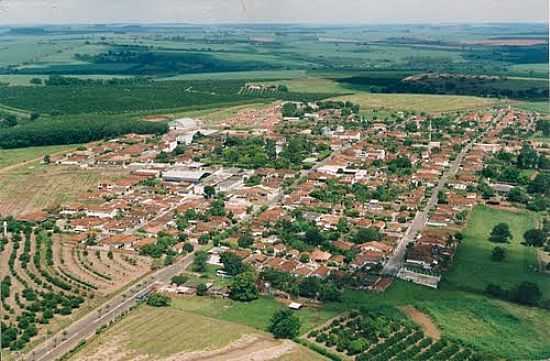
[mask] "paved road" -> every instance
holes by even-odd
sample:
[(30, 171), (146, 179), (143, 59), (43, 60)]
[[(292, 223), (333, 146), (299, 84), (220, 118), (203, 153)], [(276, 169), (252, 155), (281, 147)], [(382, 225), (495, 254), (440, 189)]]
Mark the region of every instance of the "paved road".
[(157, 271), (152, 274), (139, 284), (132, 287), (121, 294), (115, 297), (99, 308), (91, 312), (65, 329), (38, 346), (22, 358), (27, 361), (52, 361), (58, 359), (79, 344), (79, 342), (95, 334), (96, 330), (102, 326), (106, 325), (124, 312), (128, 310), (137, 303), (140, 296), (144, 296), (149, 292), (156, 282), (168, 282), (173, 276), (182, 272), (190, 265), (194, 257), (192, 253), (179, 260), (175, 264)]
[[(124, 293), (125, 297), (121, 295), (116, 296), (108, 302), (71, 325), (46, 341), (27, 354), (23, 359), (27, 361), (53, 361), (61, 357), (78, 345), (80, 341), (86, 339), (94, 334), (98, 328), (107, 324), (137, 303), (139, 297), (144, 295), (151, 290), (155, 282), (168, 282), (173, 276), (178, 274), (185, 270), (193, 260), (193, 255), (188, 255), (173, 265), (162, 269), (147, 277), (146, 281), (132, 287)], [(301, 171), (300, 176), (307, 176), (311, 173), (327, 163), (331, 159), (328, 157), (310, 169)], [(265, 205), (270, 207), (280, 202), (284, 196), (284, 192), (281, 188), (276, 195)], [(172, 207), (146, 223), (151, 222), (161, 217), (174, 210), (180, 202), (176, 206)], [(248, 220), (256, 214), (249, 214), (241, 222)], [(339, 151), (341, 152), (350, 147), (348, 146)]]
[(383, 273), (387, 275), (396, 276), (403, 265), (408, 244), (414, 240), (418, 232), (423, 229), (428, 219), (429, 213), (437, 203), (439, 191), (442, 191), (449, 179), (455, 176), (459, 169), (463, 159), (466, 154), (471, 148), (474, 142), (474, 141), (467, 144), (452, 163), (448, 170), (446, 171), (440, 179), (436, 187), (433, 187), (432, 194), (423, 210), (417, 212), (415, 217), (409, 226), (403, 237), (400, 240), (396, 248), (388, 261), (383, 268)]

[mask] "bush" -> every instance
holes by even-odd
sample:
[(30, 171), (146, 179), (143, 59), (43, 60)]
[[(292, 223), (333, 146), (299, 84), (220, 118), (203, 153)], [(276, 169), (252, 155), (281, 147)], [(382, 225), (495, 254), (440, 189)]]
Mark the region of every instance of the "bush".
[(298, 336), (301, 326), (301, 322), (298, 317), (294, 315), (292, 311), (288, 310), (280, 310), (275, 312), (271, 319), (269, 327), (269, 331), (277, 338), (293, 339)]
[(171, 301), (171, 299), (167, 296), (163, 295), (159, 293), (154, 293), (148, 297), (146, 302), (148, 306), (159, 307), (166, 307), (170, 305)]

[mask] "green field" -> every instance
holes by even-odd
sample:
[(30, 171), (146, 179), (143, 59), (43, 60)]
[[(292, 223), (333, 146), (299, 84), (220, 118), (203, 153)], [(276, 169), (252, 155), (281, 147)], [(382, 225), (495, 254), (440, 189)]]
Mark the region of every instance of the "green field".
[(546, 101), (548, 102), (518, 102), (518, 103), (514, 105), (518, 108), (529, 111), (533, 111), (542, 113), (546, 114), (550, 114), (550, 101)]
[[(499, 285), (504, 288), (508, 289), (516, 286), (523, 281), (531, 281), (537, 283), (543, 292), (545, 298), (550, 297), (550, 276), (533, 271), (537, 268), (535, 248), (522, 246), (523, 234), (526, 230), (536, 227), (537, 219), (535, 214), (528, 212), (511, 212), (480, 206), (474, 209), (464, 233), (465, 239), (458, 249), (453, 266), (446, 278), (446, 282), (456, 287), (480, 291), (484, 291), (487, 285), (491, 283)], [(510, 227), (513, 234), (513, 240), (504, 246), (507, 251), (506, 259), (502, 262), (493, 262), (490, 256), (493, 249), (496, 245), (488, 240), (489, 233), (495, 225), (502, 222), (507, 223)]]
[[(184, 311), (198, 314), (204, 316), (246, 325), (261, 330), (266, 330), (269, 324), (269, 320), (275, 311), (287, 307), (270, 297), (262, 297), (257, 300), (247, 303), (236, 302), (228, 299), (193, 297), (195, 298), (178, 298), (173, 301), (173, 307)], [(328, 306), (319, 309), (305, 308), (297, 312), (298, 317), (302, 320), (303, 325), (301, 331), (302, 334), (316, 327), (337, 315), (341, 311), (338, 307)]]
[(495, 104), (496, 100), (475, 97), (463, 96), (431, 95), (409, 94), (377, 94), (362, 92), (354, 95), (341, 97), (338, 99), (351, 101), (360, 105), (362, 109), (371, 109), (373, 108), (397, 111), (405, 111), (403, 110), (422, 112), (443, 112), (485, 108)]
[(0, 149), (0, 173), (3, 168), (27, 161), (41, 159), (45, 154), (51, 155), (56, 153), (61, 152), (67, 151), (75, 148), (75, 145), (63, 145), (59, 146), (54, 146), (34, 147), (14, 149), (5, 149), (7, 150)]

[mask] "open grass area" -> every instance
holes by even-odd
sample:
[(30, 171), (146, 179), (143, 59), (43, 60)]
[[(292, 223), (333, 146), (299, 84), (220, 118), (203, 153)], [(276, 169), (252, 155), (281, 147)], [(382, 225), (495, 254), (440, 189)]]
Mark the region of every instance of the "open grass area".
[[(272, 316), (277, 310), (285, 308), (286, 306), (278, 302), (274, 298), (268, 297), (262, 297), (257, 300), (247, 303), (236, 302), (228, 299), (192, 297), (194, 298), (180, 298), (173, 300), (173, 307), (182, 310), (199, 314), (204, 316), (246, 325), (261, 330), (266, 330)], [(319, 309), (305, 308), (297, 312), (298, 317), (302, 320), (302, 326), (301, 333), (305, 333), (332, 318), (336, 316), (341, 310), (337, 307), (328, 306)]]
[(61, 152), (67, 151), (76, 147), (75, 145), (62, 145), (58, 146), (53, 146), (35, 147), (12, 149), (0, 149), (0, 173), (3, 168), (10, 167), (17, 164), (28, 161), (41, 159), (45, 155), (51, 155), (56, 153)]
[(304, 93), (325, 93), (344, 94), (355, 93), (355, 91), (346, 88), (339, 83), (333, 80), (317, 77), (305, 77), (299, 79), (265, 82), (262, 84), (271, 85), (276, 85), (283, 84), (287, 85), (290, 91)]
[(550, 114), (550, 100), (546, 102), (518, 102), (513, 105), (516, 107), (525, 110), (529, 111), (533, 111), (546, 114)]
[(95, 189), (100, 180), (114, 179), (126, 173), (126, 170), (112, 170), (90, 169), (85, 170), (73, 167), (41, 165), (37, 162), (33, 162), (16, 169), (0, 174), (0, 215), (17, 215), (57, 206), (62, 203), (72, 201), (89, 190)]
[(336, 98), (342, 100), (348, 100), (360, 105), (362, 109), (371, 109), (373, 108), (400, 111), (404, 110), (421, 112), (443, 112), (465, 110), (483, 108), (488, 107), (495, 103), (495, 100), (475, 97), (464, 96), (431, 95), (409, 94), (377, 94), (362, 92), (354, 95)]
[[(523, 281), (531, 281), (537, 283), (543, 292), (545, 298), (550, 297), (550, 276), (533, 271), (537, 268), (536, 252), (534, 248), (522, 245), (524, 232), (536, 226), (537, 221), (536, 214), (529, 212), (513, 212), (480, 206), (474, 209), (464, 233), (465, 239), (458, 249), (453, 266), (445, 280), (455, 287), (484, 291), (487, 285), (491, 283), (499, 285), (507, 289), (514, 287)], [(489, 234), (494, 226), (499, 223), (506, 223), (510, 226), (513, 236), (513, 240), (507, 244), (495, 244), (488, 240)], [(503, 262), (495, 262), (491, 260), (491, 253), (496, 245), (505, 247), (507, 251), (506, 258)]]
[(250, 71), (228, 72), (207, 73), (191, 74), (183, 74), (175, 76), (156, 79), (159, 80), (203, 80), (218, 79), (222, 80), (233, 79), (243, 79), (248, 81), (252, 81), (252, 79), (259, 79), (263, 80), (272, 79), (292, 79), (305, 76), (306, 71), (302, 70), (267, 70), (263, 71)]
[(220, 349), (239, 339), (243, 335), (259, 334), (259, 331), (249, 327), (204, 317), (190, 312), (186, 312), (175, 308), (154, 308), (146, 306), (141, 306), (127, 317), (88, 344), (82, 351), (75, 355), (74, 360), (98, 360), (100, 355), (106, 360), (135, 360), (137, 356), (141, 360), (157, 359), (172, 356), (181, 352), (204, 351)]

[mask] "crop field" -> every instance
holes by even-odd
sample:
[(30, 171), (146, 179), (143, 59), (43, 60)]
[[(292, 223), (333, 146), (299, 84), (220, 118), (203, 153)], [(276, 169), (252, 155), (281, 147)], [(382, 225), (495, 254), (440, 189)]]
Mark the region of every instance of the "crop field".
[(547, 330), (550, 323), (550, 311), (517, 305), (454, 289), (448, 285), (443, 285), (441, 289), (431, 289), (402, 281), (396, 281), (392, 287), (382, 294), (368, 294), (357, 291), (349, 291), (344, 294), (343, 304), (330, 305), (343, 311), (365, 307), (370, 310), (376, 310), (389, 305), (401, 307), (411, 305), (429, 315), (435, 324), (440, 330), (442, 336), (452, 340), (456, 340), (484, 354), (491, 355), (513, 360), (526, 358), (531, 359), (542, 359), (550, 357), (550, 351), (547, 340)]
[(127, 171), (92, 169), (86, 170), (65, 166), (48, 167), (34, 162), (9, 171), (0, 175), (0, 214), (4, 216), (9, 215), (15, 216), (57, 206), (62, 203), (72, 201), (86, 192), (95, 188), (100, 180), (115, 179), (125, 174)]
[(399, 111), (405, 111), (403, 110), (422, 112), (444, 112), (465, 110), (489, 107), (497, 101), (492, 99), (464, 96), (431, 95), (409, 94), (375, 94), (362, 92), (354, 95), (336, 98), (340, 100), (347, 100), (359, 104), (362, 109), (373, 109), (371, 108)]
[(149, 259), (136, 256), (87, 250), (41, 229), (20, 231), (13, 229), (2, 243), (2, 258), (8, 260), (0, 264), (1, 294), (2, 307), (6, 311), (2, 320), (3, 331), (8, 335), (3, 346), (13, 351), (24, 349), (31, 342), (42, 336), (56, 332), (85, 311), (98, 304), (118, 290), (149, 272), (151, 268)]
[(254, 360), (276, 360), (280, 361), (295, 360), (294, 355), (304, 355), (306, 361), (319, 361), (324, 359), (288, 341), (278, 341), (266, 334), (253, 328), (226, 321), (209, 318), (190, 312), (183, 311), (172, 307), (162, 309), (140, 306), (137, 310), (105, 332), (94, 338), (70, 360), (88, 361), (105, 360), (120, 361), (139, 360), (166, 360), (197, 359), (213, 361), (254, 357)]
[[(545, 297), (550, 297), (550, 276), (536, 272), (537, 267), (536, 252), (534, 248), (522, 245), (524, 232), (529, 229), (534, 228), (538, 221), (534, 214), (526, 212), (512, 212), (485, 207), (476, 207), (472, 213), (467, 227), (464, 232), (464, 240), (457, 252), (454, 264), (446, 279), (454, 286), (483, 291), (490, 282), (507, 289), (513, 288), (523, 281), (530, 281), (538, 284)], [(497, 244), (506, 248), (507, 255), (504, 261), (500, 262), (491, 261), (491, 253), (496, 244), (492, 243), (488, 239), (490, 232), (495, 225), (502, 222), (507, 223), (510, 227), (514, 238), (507, 244)]]
[(111, 113), (122, 113), (136, 111), (148, 111), (177, 108), (194, 107), (211, 108), (216, 106), (245, 103), (258, 98), (298, 100), (304, 98), (312, 100), (326, 98), (334, 95), (329, 92), (322, 94), (281, 93), (267, 94), (239, 94), (244, 82), (240, 80), (225, 80), (221, 81), (175, 81), (149, 82), (138, 84), (71, 86), (25, 87), (0, 87), (0, 103), (17, 108), (52, 114)]
[(309, 332), (306, 336), (307, 340), (335, 354), (339, 355), (344, 359), (352, 359), (357, 361), (370, 360), (374, 361), (397, 360), (407, 361), (412, 360), (484, 360), (478, 353), (453, 341), (443, 338), (436, 340), (426, 336), (420, 328), (404, 318), (400, 319), (398, 312), (386, 310), (387, 311), (353, 312), (333, 320), (327, 325)]

